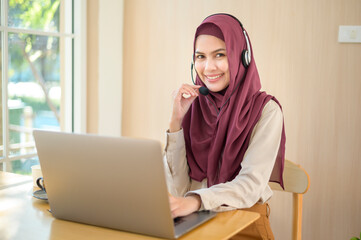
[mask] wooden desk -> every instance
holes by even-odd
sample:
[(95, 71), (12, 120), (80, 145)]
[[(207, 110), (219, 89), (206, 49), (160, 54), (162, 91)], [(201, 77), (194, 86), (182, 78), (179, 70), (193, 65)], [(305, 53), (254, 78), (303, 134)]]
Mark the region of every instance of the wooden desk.
[[(142, 240), (160, 239), (152, 237), (125, 232), (82, 224), (55, 219), (47, 210), (49, 207), (47, 201), (39, 200), (32, 197), (32, 190), (33, 192), (32, 181), (27, 183), (19, 184), (6, 188), (0, 189), (0, 239), (5, 240), (21, 240), (25, 239), (32, 240), (58, 240), (77, 239), (98, 240), (117, 239)], [(200, 240), (205, 239), (209, 240), (214, 239), (227, 239), (243, 229), (259, 218), (259, 214), (257, 213), (240, 210), (220, 213), (213, 219), (180, 238), (181, 240), (192, 239)], [(6, 178), (2, 172), (0, 172), (0, 182)]]
[(32, 177), (28, 176), (19, 175), (17, 174), (0, 171), (0, 190), (3, 189), (19, 185), (26, 183), (29, 183), (31, 180), (32, 182)]

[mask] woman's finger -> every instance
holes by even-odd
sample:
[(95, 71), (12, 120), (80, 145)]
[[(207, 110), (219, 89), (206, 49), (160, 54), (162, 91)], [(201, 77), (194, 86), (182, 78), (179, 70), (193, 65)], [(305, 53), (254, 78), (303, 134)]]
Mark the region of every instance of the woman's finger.
[(185, 88), (181, 88), (183, 89), (180, 89), (176, 97), (176, 99), (180, 100), (183, 96), (183, 98), (196, 97), (198, 96), (198, 93), (191, 89)]
[(194, 97), (199, 95), (199, 91), (198, 89), (202, 86), (196, 85), (182, 84), (181, 87), (174, 91), (173, 92), (172, 94), (174, 99), (178, 98), (179, 100), (181, 97), (185, 97), (183, 95), (185, 94), (190, 96), (194, 96)]
[(178, 202), (176, 198), (172, 196), (169, 196), (170, 208), (170, 209), (172, 213), (178, 209), (179, 207), (179, 206)]
[(202, 86), (196, 85), (183, 84), (182, 88), (186, 89), (194, 94), (191, 95), (196, 96), (198, 96), (198, 91), (199, 93), (198, 89)]

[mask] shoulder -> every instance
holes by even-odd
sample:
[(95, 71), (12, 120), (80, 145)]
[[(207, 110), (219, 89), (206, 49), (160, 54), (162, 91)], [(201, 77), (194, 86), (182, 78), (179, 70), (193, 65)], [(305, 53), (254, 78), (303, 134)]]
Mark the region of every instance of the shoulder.
[(271, 99), (271, 100), (267, 102), (269, 103), (266, 103), (262, 111), (262, 115), (274, 114), (278, 115), (282, 115), (282, 111), (280, 107), (275, 101)]
[(253, 137), (256, 132), (267, 132), (268, 135), (271, 135), (271, 133), (275, 133), (278, 136), (282, 130), (283, 120), (283, 114), (281, 109), (277, 102), (273, 101), (275, 100), (270, 100), (264, 107), (261, 114), (260, 118), (256, 124), (254, 128), (251, 136)]
[(281, 109), (278, 103), (271, 99), (268, 103), (266, 103), (262, 111), (261, 117), (260, 118), (258, 122), (264, 122), (264, 123), (268, 122), (268, 123), (272, 122), (274, 123), (283, 122), (283, 114)]

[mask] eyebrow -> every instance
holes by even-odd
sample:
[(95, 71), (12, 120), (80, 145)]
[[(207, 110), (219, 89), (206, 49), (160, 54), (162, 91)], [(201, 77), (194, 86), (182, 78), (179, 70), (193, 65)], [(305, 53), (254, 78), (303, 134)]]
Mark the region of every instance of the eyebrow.
[[(226, 51), (226, 49), (222, 48), (215, 50), (210, 53), (214, 53), (222, 51)], [(205, 54), (203, 52), (197, 51), (196, 50), (195, 54)]]

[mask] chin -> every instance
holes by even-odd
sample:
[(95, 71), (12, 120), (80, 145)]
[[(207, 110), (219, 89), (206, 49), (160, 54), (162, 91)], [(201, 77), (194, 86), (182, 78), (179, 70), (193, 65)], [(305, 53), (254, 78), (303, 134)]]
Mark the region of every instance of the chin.
[(227, 86), (208, 86), (206, 85), (207, 88), (212, 92), (219, 92), (225, 89)]

